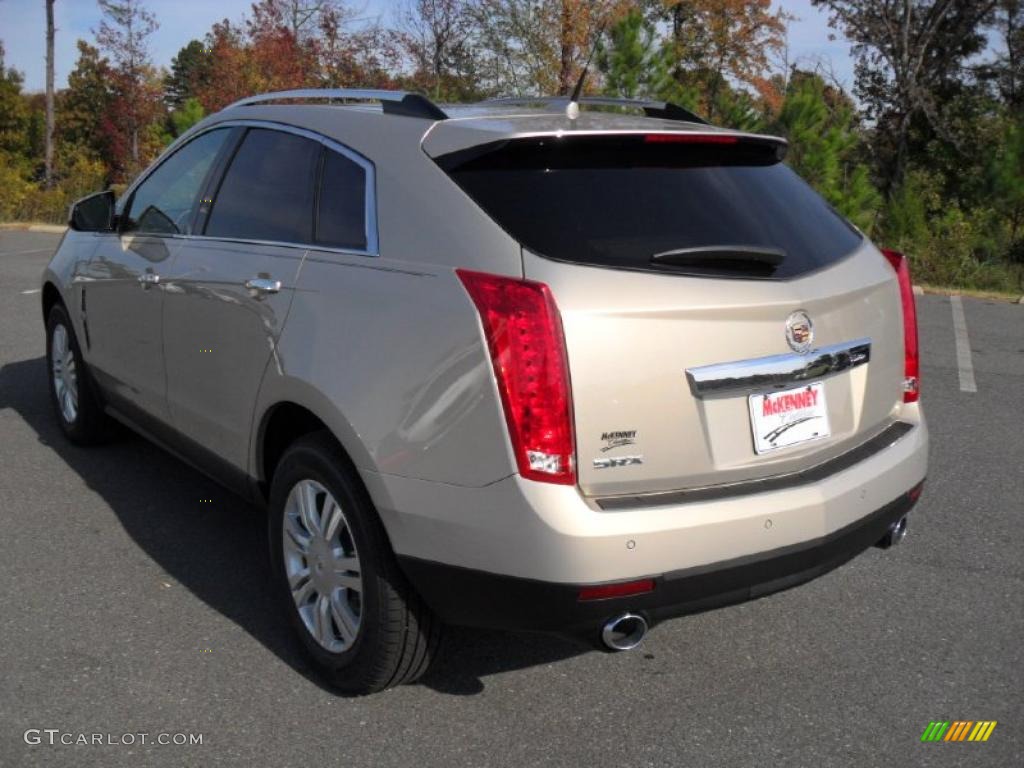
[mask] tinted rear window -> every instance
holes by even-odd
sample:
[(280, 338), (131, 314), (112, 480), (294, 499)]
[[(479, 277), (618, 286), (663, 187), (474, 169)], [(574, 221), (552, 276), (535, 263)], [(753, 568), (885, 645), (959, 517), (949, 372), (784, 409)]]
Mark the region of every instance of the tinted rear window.
[(320, 143), (292, 134), (273, 130), (253, 129), (248, 131), (229, 167), (214, 201), (205, 234), (212, 236), (287, 242), (308, 243), (312, 241), (314, 192), (321, 147)]
[[(862, 237), (788, 167), (778, 161), (776, 145), (761, 143), (714, 144), (649, 142), (641, 135), (628, 136), (519, 139), (440, 157), (437, 161), (468, 194), (511, 235), (531, 251), (553, 259), (609, 267), (730, 276), (783, 278), (794, 277), (837, 261), (857, 247)], [(706, 248), (714, 252), (699, 267), (652, 263), (651, 257), (664, 252)], [(744, 252), (779, 252), (778, 263), (751, 272), (740, 268)], [(723, 246), (734, 247), (738, 250), (717, 267)]]

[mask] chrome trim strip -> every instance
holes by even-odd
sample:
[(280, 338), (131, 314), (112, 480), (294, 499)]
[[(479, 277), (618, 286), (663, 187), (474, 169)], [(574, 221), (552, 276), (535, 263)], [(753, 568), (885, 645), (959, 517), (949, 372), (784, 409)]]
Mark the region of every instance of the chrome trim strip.
[(318, 244), (240, 238), (236, 237), (219, 237), (203, 235), (177, 234), (147, 234), (146, 237), (154, 237), (201, 242), (226, 243), (236, 243), (246, 245), (259, 245), (293, 249), (304, 252), (294, 258), (301, 258), (306, 251), (316, 251), (334, 253), (344, 255), (366, 257), (378, 257), (378, 253), (370, 253), (360, 250), (340, 248)]
[(870, 359), (871, 340), (867, 337), (855, 340), (823, 347), (804, 355), (792, 353), (696, 367), (685, 370), (692, 394), (699, 398), (757, 392), (794, 386), (806, 381), (817, 380), (866, 364)]
[(865, 442), (840, 455), (808, 468), (794, 472), (739, 482), (686, 489), (637, 495), (607, 497), (594, 499), (597, 506), (604, 511), (619, 511), (638, 508), (681, 504), (722, 499), (785, 489), (820, 481), (849, 468), (892, 446), (915, 428), (908, 422), (896, 421)]

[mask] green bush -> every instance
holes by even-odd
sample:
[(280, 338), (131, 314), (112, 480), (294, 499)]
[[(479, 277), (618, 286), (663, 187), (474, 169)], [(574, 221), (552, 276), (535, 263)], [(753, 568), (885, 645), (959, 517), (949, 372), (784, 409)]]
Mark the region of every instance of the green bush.
[(1011, 234), (1003, 217), (990, 208), (961, 209), (956, 203), (941, 195), (938, 176), (916, 169), (908, 175), (906, 181), (890, 198), (885, 209), (878, 242), (907, 253), (915, 282), (936, 286), (1016, 293), (1024, 293), (1024, 265), (1007, 260), (1004, 255), (1011, 247)]
[(0, 155), (0, 221), (35, 222), (62, 224), (66, 222), (70, 204), (80, 198), (105, 188), (105, 166), (100, 160), (80, 151), (60, 152), (56, 158), (55, 171), (56, 184), (50, 189), (31, 179), (32, 169), (25, 164), (17, 165), (6, 156)]

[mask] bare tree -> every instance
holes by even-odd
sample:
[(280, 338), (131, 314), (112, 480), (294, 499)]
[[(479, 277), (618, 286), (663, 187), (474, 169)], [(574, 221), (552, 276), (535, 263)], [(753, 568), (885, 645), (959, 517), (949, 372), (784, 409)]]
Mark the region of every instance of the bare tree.
[(54, 18), (54, 0), (45, 0), (46, 18), (46, 81), (45, 114), (45, 187), (50, 188), (53, 184), (53, 143), (55, 122), (54, 113), (54, 39), (55, 35)]
[(475, 0), (470, 4), (477, 22), (482, 61), (478, 62), (482, 69), (490, 69), (496, 90), (519, 94), (528, 93), (541, 95), (570, 93), (591, 50), (598, 31), (621, 17), (630, 6), (629, 0)]
[(998, 87), (1004, 100), (1014, 109), (1020, 109), (1024, 104), (1024, 36), (1024, 0), (999, 0), (992, 24), (993, 30), (1002, 43), (1003, 51), (998, 54), (994, 63), (987, 65), (987, 68), (995, 73)]
[(110, 54), (117, 67), (125, 97), (131, 158), (136, 167), (139, 163), (139, 135), (142, 124), (143, 83), (148, 65), (147, 39), (158, 26), (155, 16), (143, 7), (140, 0), (97, 0), (103, 17), (96, 35), (99, 45)]
[(289, 30), (295, 40), (304, 39), (311, 35), (315, 35), (328, 16), (336, 14), (339, 19), (350, 19), (354, 14), (342, 0), (272, 0), (273, 4), (277, 6)]
[(915, 117), (922, 117), (934, 133), (954, 147), (959, 144), (943, 115), (935, 95), (945, 83), (959, 77), (965, 60), (983, 47), (982, 26), (998, 0), (812, 0), (813, 5), (826, 8), (830, 13), (830, 25), (843, 32), (852, 43), (856, 62), (856, 91), (871, 118), (887, 121), (892, 128), (895, 151), (886, 171), (887, 190), (899, 185), (906, 169), (912, 125)]
[[(472, 35), (475, 27), (467, 0), (412, 0), (400, 11), (398, 37), (401, 46), (412, 59), (418, 75), (429, 79), (428, 85), (437, 99), (454, 84), (448, 80), (471, 81), (473, 65)], [(471, 89), (473, 82), (459, 83)]]

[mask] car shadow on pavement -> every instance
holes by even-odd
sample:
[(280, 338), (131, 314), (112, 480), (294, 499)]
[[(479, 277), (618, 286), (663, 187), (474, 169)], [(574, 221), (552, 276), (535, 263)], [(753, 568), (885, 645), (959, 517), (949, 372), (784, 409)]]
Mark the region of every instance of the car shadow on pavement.
[[(241, 627), (296, 671), (326, 690), (306, 661), (271, 589), (264, 514), (174, 457), (130, 432), (106, 445), (87, 448), (72, 445), (59, 430), (48, 397), (44, 357), (7, 364), (0, 368), (0, 410), (13, 409), (35, 432), (40, 443), (49, 448), (110, 507), (133, 542), (165, 572), (202, 601)], [(497, 673), (551, 663), (586, 652), (586, 648), (555, 637), (449, 628), (440, 657), (421, 684), (445, 694), (470, 695), (484, 690), (483, 678)]]

